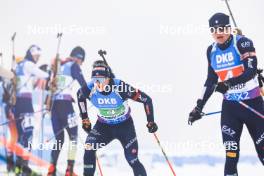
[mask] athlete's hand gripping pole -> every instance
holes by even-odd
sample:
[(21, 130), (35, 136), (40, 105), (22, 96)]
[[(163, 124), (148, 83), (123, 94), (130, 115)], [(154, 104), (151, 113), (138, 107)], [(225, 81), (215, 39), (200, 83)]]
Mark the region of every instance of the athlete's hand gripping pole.
[(154, 137), (155, 137), (156, 141), (158, 144), (166, 160), (167, 164), (168, 164), (173, 175), (174, 176), (176, 176), (176, 174), (173, 168), (171, 163), (168, 158), (167, 155), (164, 150), (156, 133), (153, 133)]

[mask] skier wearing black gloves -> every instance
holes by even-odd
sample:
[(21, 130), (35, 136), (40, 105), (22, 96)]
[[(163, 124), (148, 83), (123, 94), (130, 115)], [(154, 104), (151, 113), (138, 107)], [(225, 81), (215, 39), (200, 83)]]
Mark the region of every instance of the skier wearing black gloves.
[[(124, 149), (125, 156), (129, 164), (132, 168), (135, 176), (145, 176), (147, 175), (144, 167), (138, 159), (138, 144), (135, 130), (133, 120), (130, 114), (131, 110), (127, 102), (128, 99), (143, 103), (147, 117), (147, 127), (150, 133), (156, 132), (158, 128), (154, 120), (152, 100), (149, 96), (118, 79), (113, 78), (109, 67), (105, 63), (104, 61), (99, 60), (93, 63), (92, 79), (88, 84), (80, 89), (77, 94), (78, 98), (78, 103), (82, 120), (83, 128), (89, 134), (86, 141), (86, 148), (84, 156), (84, 176), (93, 176), (95, 171), (96, 163), (96, 150), (106, 145), (115, 139), (118, 139), (121, 143)], [(88, 99), (98, 110), (98, 119), (92, 130), (91, 123), (88, 116), (87, 110), (86, 99)]]
[(259, 84), (257, 76), (257, 59), (255, 49), (252, 41), (244, 36), (231, 34), (231, 27), (229, 21), (229, 16), (222, 13), (217, 13), (210, 18), (209, 23), (213, 37), (216, 42), (207, 48), (208, 68), (208, 76), (205, 85), (205, 90), (202, 98), (197, 100), (197, 105), (189, 115), (189, 124), (192, 124), (193, 122), (202, 118), (202, 110), (207, 101), (214, 91), (222, 93), (224, 97), (222, 106), (221, 123), (223, 142), (226, 148), (226, 158), (224, 176), (238, 176), (237, 167), (239, 156), (239, 143), (244, 123), (246, 125), (253, 140), (260, 160), (264, 165), (264, 119), (254, 113), (248, 109), (242, 106), (239, 102), (245, 103), (245, 104), (264, 115), (263, 100), (261, 96)]

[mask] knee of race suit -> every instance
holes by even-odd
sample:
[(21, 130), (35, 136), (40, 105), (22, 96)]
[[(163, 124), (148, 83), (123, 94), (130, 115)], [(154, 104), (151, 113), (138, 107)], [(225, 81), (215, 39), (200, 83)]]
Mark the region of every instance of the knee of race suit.
[(127, 161), (132, 168), (135, 167), (136, 167), (136, 165), (140, 164), (138, 157), (138, 152), (136, 148), (131, 148), (133, 149), (126, 149), (125, 152), (125, 157)]
[(137, 149), (133, 148), (130, 150), (126, 150), (125, 153), (126, 160), (127, 160), (130, 166), (133, 170), (134, 176), (147, 176), (147, 174), (145, 169), (141, 162), (139, 161), (138, 157), (138, 153)]
[(237, 166), (239, 159), (239, 147), (237, 142), (233, 141), (226, 141), (224, 144), (224, 145), (226, 149), (226, 154), (225, 171), (225, 176), (238, 176), (237, 171)]

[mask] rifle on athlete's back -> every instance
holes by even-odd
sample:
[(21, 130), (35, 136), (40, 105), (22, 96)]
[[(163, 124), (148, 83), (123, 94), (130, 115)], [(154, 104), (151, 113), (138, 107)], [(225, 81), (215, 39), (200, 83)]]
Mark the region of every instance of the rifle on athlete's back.
[(58, 40), (57, 49), (55, 60), (51, 67), (52, 72), (49, 82), (50, 80), (50, 84), (48, 90), (50, 92), (46, 99), (46, 107), (48, 111), (50, 111), (52, 107), (52, 98), (54, 95), (57, 89), (57, 85), (56, 84), (57, 80), (57, 76), (60, 70), (61, 62), (60, 58), (59, 57), (59, 50), (61, 41), (62, 33), (58, 33), (57, 36)]
[(10, 96), (11, 104), (13, 107), (16, 103), (16, 92), (17, 80), (15, 70), (16, 65), (15, 50), (15, 42), (16, 32), (12, 35), (11, 39), (12, 45), (12, 62), (11, 71), (13, 72), (14, 76), (11, 80), (12, 81), (12, 85), (14, 85), (10, 88), (13, 90), (10, 90)]
[[(238, 26), (235, 19), (230, 6), (228, 2), (228, 0), (224, 0), (230, 15), (232, 19), (233, 23), (235, 27), (236, 28), (232, 31), (236, 34), (244, 36), (241, 29), (239, 28), (238, 27)], [(263, 70), (261, 69), (257, 69), (257, 73), (258, 77), (259, 85), (261, 92), (262, 96), (264, 96), (264, 91), (263, 86), (264, 82), (264, 78), (262, 74)]]

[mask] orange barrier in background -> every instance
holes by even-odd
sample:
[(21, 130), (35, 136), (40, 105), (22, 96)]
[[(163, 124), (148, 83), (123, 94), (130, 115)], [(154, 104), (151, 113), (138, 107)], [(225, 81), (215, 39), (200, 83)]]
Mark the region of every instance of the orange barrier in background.
[(12, 143), (7, 141), (4, 137), (0, 137), (0, 145), (2, 145), (8, 149), (9, 150), (16, 154), (16, 155), (21, 157), (25, 160), (29, 160), (33, 163), (38, 166), (43, 167), (47, 169), (49, 168), (51, 164), (48, 162), (44, 160), (43, 160), (29, 152), (25, 149), (19, 145), (17, 144), (12, 144)]

